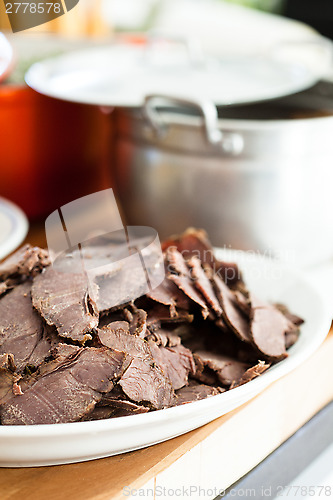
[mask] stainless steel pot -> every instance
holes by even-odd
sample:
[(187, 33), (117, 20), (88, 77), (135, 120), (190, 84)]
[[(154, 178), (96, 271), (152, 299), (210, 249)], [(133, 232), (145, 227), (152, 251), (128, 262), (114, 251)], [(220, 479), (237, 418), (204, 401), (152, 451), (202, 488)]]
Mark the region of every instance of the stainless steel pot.
[[(182, 100), (157, 96), (148, 96), (142, 110), (116, 109), (115, 172), (117, 191), (130, 224), (149, 225), (157, 229), (161, 237), (184, 230), (188, 226), (204, 227), (215, 245), (255, 250), (301, 264), (306, 264), (333, 256), (333, 212), (331, 200), (333, 181), (333, 112), (321, 112), (322, 102), (313, 105), (316, 91), (311, 90), (295, 96), (281, 99), (269, 104), (261, 104), (221, 109), (218, 113), (229, 118), (219, 117), (215, 106), (206, 102), (190, 103)], [(324, 101), (332, 106), (333, 98)]]

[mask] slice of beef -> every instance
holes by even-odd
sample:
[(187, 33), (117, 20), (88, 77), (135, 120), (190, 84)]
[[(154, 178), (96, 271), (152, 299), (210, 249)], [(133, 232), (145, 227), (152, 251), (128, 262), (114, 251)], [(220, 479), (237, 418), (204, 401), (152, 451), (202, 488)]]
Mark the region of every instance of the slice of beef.
[(293, 324), (296, 326), (300, 326), (304, 323), (304, 319), (295, 314), (291, 312), (290, 311), (288, 307), (283, 304), (274, 304), (277, 309)]
[(92, 338), (91, 331), (98, 326), (99, 317), (97, 309), (95, 304), (88, 293), (86, 276), (83, 274), (75, 274), (59, 272), (50, 267), (41, 274), (37, 276), (34, 280), (32, 288), (32, 297), (33, 305), (49, 325), (54, 325), (57, 329), (60, 336), (74, 341), (83, 344)]
[(107, 419), (146, 413), (149, 411), (149, 408), (142, 406), (136, 404), (127, 400), (111, 400), (108, 402), (102, 402), (97, 405), (92, 412), (83, 419), (87, 421)]
[(108, 347), (119, 350), (129, 355), (132, 359), (131, 363), (121, 378), (119, 384), (126, 395), (133, 401), (139, 403), (146, 402), (156, 409), (160, 409), (170, 406), (174, 396), (173, 388), (170, 381), (154, 360), (149, 344), (144, 340), (139, 337), (118, 330), (116, 331), (109, 326), (98, 330), (98, 337), (101, 343)]
[(186, 260), (193, 256), (199, 257), (203, 265), (207, 265), (211, 267), (216, 275), (217, 275), (229, 286), (233, 288), (243, 282), (241, 273), (237, 265), (238, 264), (220, 261), (215, 257), (213, 248), (205, 231), (201, 229), (189, 228), (182, 234), (171, 238), (162, 243), (162, 247), (165, 252), (170, 247), (176, 248), (183, 256)]
[(216, 296), (213, 288), (211, 283), (204, 270), (198, 257), (191, 257), (188, 261), (188, 265), (191, 270), (191, 275), (194, 282), (195, 286), (198, 290), (203, 296), (208, 304), (213, 310), (217, 317), (220, 317), (222, 314), (222, 309), (220, 304)]
[(113, 321), (109, 323), (104, 325), (103, 329), (106, 329), (111, 331), (114, 333), (124, 333), (129, 334), (130, 332), (130, 326), (129, 322), (125, 321)]
[(0, 279), (2, 282), (11, 278), (18, 283), (30, 276), (33, 276), (41, 271), (46, 267), (50, 265), (50, 259), (48, 251), (42, 249), (38, 247), (33, 247), (28, 244), (22, 247), (4, 261), (0, 263)]
[(193, 354), (196, 363), (197, 371), (196, 377), (200, 380), (200, 374), (202, 373), (206, 375), (204, 370), (207, 368), (212, 371), (216, 375), (218, 382), (224, 386), (231, 386), (231, 384), (239, 382), (244, 374), (250, 367), (245, 363), (239, 361), (228, 356), (205, 351), (199, 351)]
[(242, 376), (238, 381), (238, 382), (235, 381), (230, 388), (231, 389), (245, 384), (256, 378), (264, 373), (270, 366), (270, 364), (266, 364), (265, 362), (261, 361), (259, 361), (256, 365), (249, 368)]
[(218, 276), (214, 275), (212, 279), (215, 286), (215, 291), (223, 310), (223, 318), (228, 325), (241, 340), (247, 342), (251, 343), (250, 326), (250, 321), (239, 308), (234, 294), (222, 280)]
[(168, 273), (167, 278), (175, 284), (179, 289), (182, 292), (193, 302), (201, 307), (203, 317), (205, 318), (208, 316), (209, 312), (208, 308), (203, 298), (197, 291), (192, 280), (190, 271), (182, 255), (176, 248), (171, 247), (167, 249), (166, 256), (166, 261)]
[(174, 275), (173, 274), (168, 276), (169, 279), (193, 302), (199, 306), (200, 306), (203, 317), (206, 318), (209, 314), (209, 310), (205, 302), (196, 290), (192, 282), (190, 277), (186, 276)]
[(92, 413), (85, 417), (85, 420), (96, 420), (126, 416), (145, 413), (149, 411), (148, 407), (140, 405), (128, 400), (125, 393), (121, 389), (118, 383), (111, 392), (107, 394), (103, 395), (101, 401), (97, 404)]
[(180, 336), (175, 333), (171, 330), (168, 330), (164, 328), (160, 328), (158, 329), (154, 329), (145, 339), (154, 341), (157, 345), (160, 345), (164, 347), (173, 347), (177, 346), (181, 344), (181, 340)]
[(172, 316), (168, 307), (158, 304), (148, 311), (147, 326), (151, 332), (153, 328), (160, 328), (161, 325), (166, 324), (189, 323), (193, 322), (194, 316), (185, 310), (176, 310), (176, 316)]
[(43, 342), (43, 336), (44, 328), (42, 320), (32, 306), (31, 293), (31, 281), (19, 285), (0, 300), (0, 354), (13, 354), (18, 372), (22, 371), (32, 358), (36, 361), (38, 357), (39, 343)]
[(2, 354), (0, 357), (0, 406), (13, 397), (15, 384), (16, 384), (20, 377), (16, 374), (16, 368), (14, 360), (13, 355), (9, 354)]
[(180, 345), (173, 347), (164, 347), (162, 346), (158, 347), (154, 342), (150, 341), (148, 343), (155, 363), (161, 368), (171, 382), (173, 389), (176, 390), (188, 384), (188, 377), (191, 372), (192, 376), (195, 372), (195, 365), (191, 351), (182, 345)]
[(126, 357), (123, 353), (106, 348), (81, 348), (73, 359), (59, 367), (43, 374), (37, 381), (22, 394), (11, 399), (1, 407), (1, 419), (3, 424), (8, 425), (51, 424), (78, 421), (93, 410), (97, 402), (101, 400), (102, 394), (110, 392), (114, 383), (122, 374)]
[(285, 347), (287, 350), (291, 347), (298, 341), (300, 332), (298, 329), (296, 329), (293, 331), (286, 332), (285, 337)]
[(257, 307), (252, 307), (251, 336), (255, 345), (264, 358), (273, 361), (278, 361), (287, 357), (285, 336), (291, 327), (290, 321), (277, 309), (271, 305), (265, 305)]
[(169, 307), (170, 309), (171, 316), (176, 315), (175, 307), (179, 307), (181, 309), (188, 310), (190, 306), (189, 300), (186, 296), (173, 282), (166, 278), (163, 283), (153, 290), (147, 294), (147, 297), (156, 302)]
[(135, 305), (131, 305), (131, 310), (126, 307), (123, 311), (125, 318), (129, 323), (129, 330), (132, 335), (136, 335), (141, 338), (145, 338), (147, 327), (147, 313), (145, 310), (137, 308)]
[(180, 390), (176, 391), (176, 397), (174, 402), (174, 406), (177, 406), (189, 403), (208, 398), (209, 397), (220, 394), (223, 390), (210, 386), (198, 383), (192, 380), (189, 385), (180, 389)]

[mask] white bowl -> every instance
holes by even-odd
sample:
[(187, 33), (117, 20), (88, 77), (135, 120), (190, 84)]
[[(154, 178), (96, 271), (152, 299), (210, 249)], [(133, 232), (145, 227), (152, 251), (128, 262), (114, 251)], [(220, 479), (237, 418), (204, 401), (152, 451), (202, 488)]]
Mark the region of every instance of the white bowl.
[(291, 310), (305, 319), (299, 340), (289, 351), (289, 357), (273, 367), (260, 377), (231, 391), (200, 401), (160, 411), (106, 420), (41, 426), (0, 426), (0, 467), (20, 467), (64, 464), (90, 460), (118, 454), (149, 446), (172, 438), (199, 427), (247, 402), (270, 384), (288, 373), (309, 357), (325, 339), (330, 327), (332, 314), (326, 299), (304, 277), (276, 261), (254, 254), (224, 250), (216, 250), (217, 256), (221, 259), (238, 262), (244, 274), (246, 282), (251, 290), (263, 299), (286, 304)]

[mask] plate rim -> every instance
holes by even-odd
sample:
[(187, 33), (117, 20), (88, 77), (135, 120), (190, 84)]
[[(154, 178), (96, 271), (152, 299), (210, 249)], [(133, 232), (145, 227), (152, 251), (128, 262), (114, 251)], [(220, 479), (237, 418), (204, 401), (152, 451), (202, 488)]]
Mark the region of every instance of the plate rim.
[(4, 213), (9, 216), (9, 217), (13, 223), (13, 229), (11, 233), (4, 243), (0, 243), (0, 261), (7, 257), (10, 254), (19, 247), (19, 246), (24, 240), (27, 234), (29, 227), (28, 219), (24, 213), (17, 205), (3, 197), (0, 197), (0, 212), (4, 207)]

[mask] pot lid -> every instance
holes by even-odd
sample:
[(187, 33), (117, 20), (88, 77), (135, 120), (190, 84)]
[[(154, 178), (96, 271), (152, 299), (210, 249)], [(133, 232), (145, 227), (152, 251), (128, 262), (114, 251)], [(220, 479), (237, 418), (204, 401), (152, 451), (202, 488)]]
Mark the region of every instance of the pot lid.
[[(159, 38), (144, 44), (116, 43), (110, 46), (93, 48), (63, 55), (34, 64), (26, 75), (26, 82), (36, 91), (49, 96), (75, 102), (107, 106), (137, 107), (142, 106), (145, 96), (150, 94), (173, 95), (193, 100), (206, 99), (218, 105), (225, 105), (256, 102), (288, 95), (305, 89), (315, 84), (323, 73), (323, 64), (320, 71), (304, 63), (297, 50), (302, 44), (291, 42), (292, 50), (285, 44), (279, 50), (271, 51), (268, 55), (204, 57), (196, 43), (161, 39)], [(318, 39), (304, 42), (307, 50), (309, 45), (324, 53), (327, 62), (331, 60), (331, 44), (318, 37)]]

